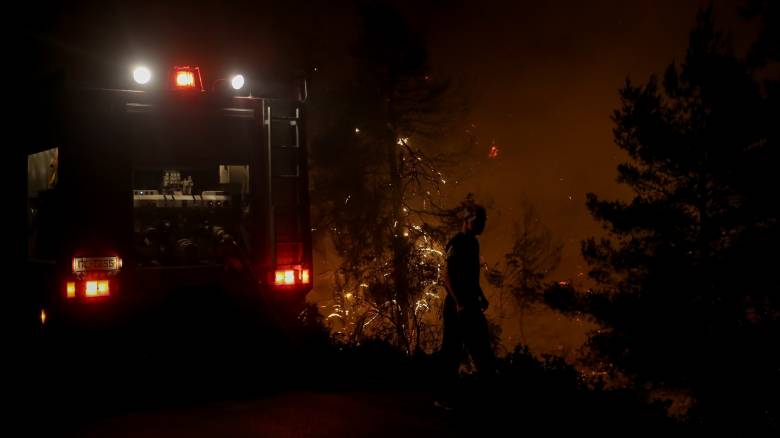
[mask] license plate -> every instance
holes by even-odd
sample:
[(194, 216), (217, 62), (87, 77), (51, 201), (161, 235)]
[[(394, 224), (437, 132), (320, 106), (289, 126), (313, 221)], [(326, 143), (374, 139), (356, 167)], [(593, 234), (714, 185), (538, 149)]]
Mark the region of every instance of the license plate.
[(115, 271), (119, 269), (119, 257), (76, 257), (73, 261), (73, 272), (77, 273), (89, 271)]

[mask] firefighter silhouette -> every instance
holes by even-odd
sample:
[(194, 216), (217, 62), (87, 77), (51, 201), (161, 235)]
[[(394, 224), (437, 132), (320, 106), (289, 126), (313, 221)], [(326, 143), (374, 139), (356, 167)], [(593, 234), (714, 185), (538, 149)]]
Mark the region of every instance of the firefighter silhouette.
[[(484, 231), (487, 217), (485, 209), (477, 204), (466, 208), (461, 232), (455, 235), (446, 246), (447, 256), (447, 273), (445, 277), (445, 286), (447, 290), (443, 311), (443, 323), (444, 329), (441, 353), (443, 364), (443, 381), (445, 386), (452, 386), (457, 380), (460, 366), (466, 352), (470, 355), (479, 374), (485, 376), (492, 376), (495, 372), (495, 359), (487, 323), (484, 313), (488, 306), (488, 302), (479, 284), (480, 263), (478, 235)], [(444, 392), (451, 392), (450, 387)]]

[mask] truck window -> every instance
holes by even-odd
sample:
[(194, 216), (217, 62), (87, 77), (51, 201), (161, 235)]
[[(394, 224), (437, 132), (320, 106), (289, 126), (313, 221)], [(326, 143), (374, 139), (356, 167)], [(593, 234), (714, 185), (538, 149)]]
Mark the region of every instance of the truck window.
[(230, 165), (200, 167), (176, 166), (163, 166), (152, 168), (138, 168), (133, 170), (134, 243), (136, 260), (140, 266), (183, 266), (220, 264), (230, 262), (241, 263), (250, 251), (250, 237), (247, 225), (250, 201), (249, 165)]
[(37, 260), (53, 261), (56, 256), (57, 241), (59, 233), (57, 229), (58, 223), (57, 193), (59, 148), (54, 148), (28, 155), (27, 206), (28, 225), (27, 229), (28, 245), (28, 259)]

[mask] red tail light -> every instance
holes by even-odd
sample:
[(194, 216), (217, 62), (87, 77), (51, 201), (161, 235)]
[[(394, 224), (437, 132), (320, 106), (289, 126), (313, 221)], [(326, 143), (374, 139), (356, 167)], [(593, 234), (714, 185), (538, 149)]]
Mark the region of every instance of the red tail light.
[(275, 285), (283, 285), (281, 286), (294, 285), (295, 283), (295, 270), (275, 270)]
[(273, 277), (273, 284), (280, 287), (295, 286), (307, 285), (311, 284), (310, 269), (304, 269), (299, 266), (295, 266), (287, 268), (287, 267), (275, 270)]
[(66, 287), (66, 295), (68, 299), (75, 298), (76, 296), (76, 283), (71, 281), (72, 282), (67, 282)]
[(110, 293), (109, 280), (92, 280), (86, 282), (85, 289), (85, 297), (95, 297), (108, 296)]
[(107, 279), (87, 279), (89, 280), (71, 281), (66, 282), (66, 295), (67, 299), (75, 299), (79, 297), (91, 299), (94, 298), (108, 297), (111, 293), (111, 280)]
[(307, 269), (303, 269), (301, 272), (301, 282), (304, 284), (309, 284), (310, 282), (310, 271)]

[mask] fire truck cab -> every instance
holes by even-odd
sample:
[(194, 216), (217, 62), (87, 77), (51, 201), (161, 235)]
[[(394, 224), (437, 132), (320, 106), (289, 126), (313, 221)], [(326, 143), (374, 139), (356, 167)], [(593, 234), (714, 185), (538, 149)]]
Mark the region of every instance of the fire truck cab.
[(205, 84), (199, 68), (184, 66), (157, 74), (144, 66), (134, 69), (132, 89), (96, 89), (74, 88), (63, 91), (51, 110), (56, 116), (27, 151), (27, 218), (28, 266), (43, 325), (77, 325), (110, 324), (143, 319), (162, 303), (168, 303), (168, 309), (185, 309), (207, 291), (256, 318), (297, 312), (313, 282), (303, 98), (269, 98), (252, 96), (248, 81), (239, 75)]

